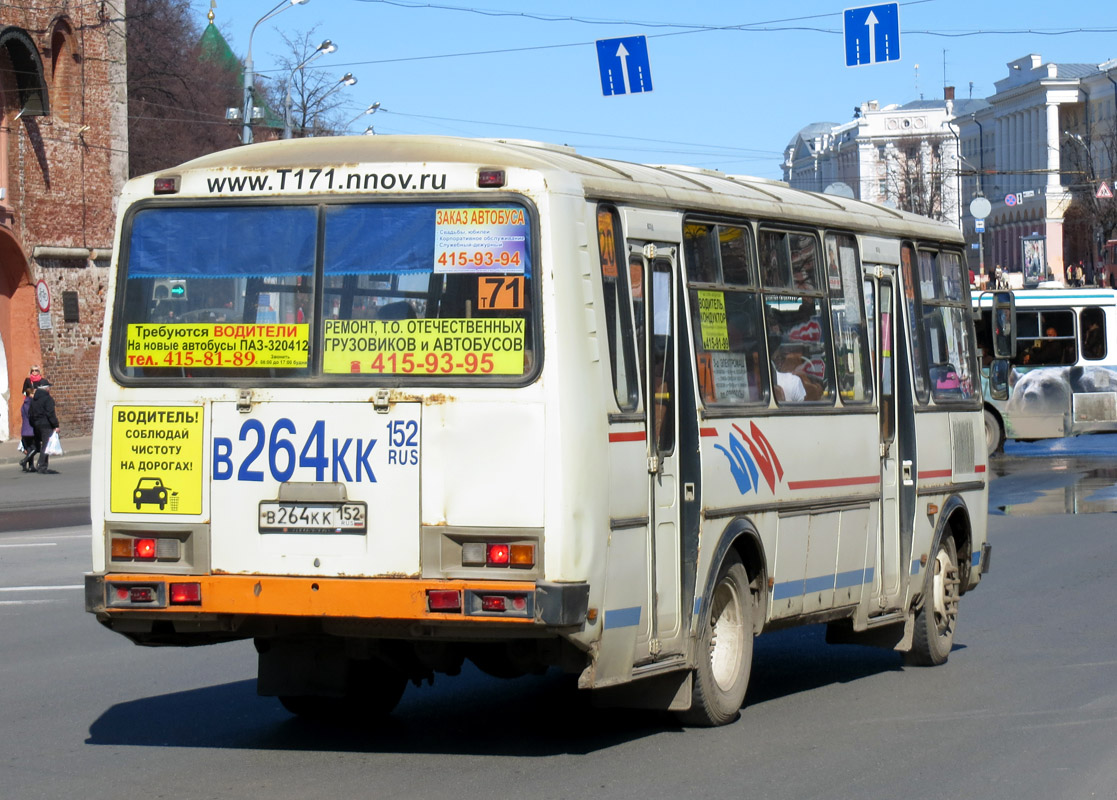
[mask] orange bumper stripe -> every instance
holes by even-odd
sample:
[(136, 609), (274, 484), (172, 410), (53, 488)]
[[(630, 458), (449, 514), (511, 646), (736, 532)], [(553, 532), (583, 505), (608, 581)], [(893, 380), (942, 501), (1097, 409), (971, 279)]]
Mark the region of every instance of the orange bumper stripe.
[(463, 620), (509, 623), (533, 623), (532, 619), (520, 617), (469, 616), (463, 613), (430, 613), (427, 607), (426, 590), (431, 589), (502, 593), (517, 592), (533, 594), (536, 586), (529, 582), (394, 579), (374, 578), (366, 579), (220, 575), (108, 574), (104, 577), (105, 583), (135, 583), (144, 584), (180, 582), (200, 583), (202, 605), (177, 605), (164, 608), (108, 608), (109, 614), (138, 612), (191, 613), (409, 620)]

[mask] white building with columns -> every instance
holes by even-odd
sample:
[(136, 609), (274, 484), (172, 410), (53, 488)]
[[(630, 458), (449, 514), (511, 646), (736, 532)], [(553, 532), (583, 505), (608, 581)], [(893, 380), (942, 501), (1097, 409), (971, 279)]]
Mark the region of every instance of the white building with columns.
[(854, 119), (845, 123), (813, 123), (800, 130), (786, 147), (783, 168), (784, 180), (794, 187), (815, 191), (837, 191), (862, 200), (889, 205), (959, 225), (962, 213), (958, 131), (952, 122), (958, 114), (968, 114), (988, 104), (981, 100), (955, 100), (952, 88), (948, 87), (943, 98), (882, 106), (876, 101), (866, 102), (856, 109)]
[[(995, 83), (997, 92), (988, 99), (988, 106), (957, 120), (964, 162), (963, 207), (965, 211), (971, 198), (982, 193), (991, 203), (992, 211), (984, 226), (985, 266), (989, 274), (998, 264), (1013, 273), (1024, 270), (1024, 241), (1044, 243), (1045, 277), (1064, 280), (1066, 265), (1082, 261), (1088, 273), (1097, 261), (1097, 231), (1092, 230), (1083, 206), (1083, 191), (1092, 199), (1093, 186), (1084, 184), (1083, 173), (1095, 177), (1113, 174), (1113, 153), (1104, 146), (1106, 137), (1113, 140), (1115, 103), (1117, 96), (1117, 60), (1098, 65), (1044, 63), (1037, 53), (1009, 62), (1007, 77)], [(966, 210), (961, 223), (968, 238), (977, 239), (974, 220)], [(1090, 152), (1089, 169), (1083, 169), (1085, 152)]]
[[(854, 119), (844, 123), (813, 123), (799, 131), (787, 146), (782, 166), (785, 181), (798, 189), (847, 191), (859, 199), (896, 206), (960, 225), (970, 243), (984, 247), (969, 250), (971, 269), (991, 275), (997, 265), (1012, 273), (1024, 273), (1025, 249), (1034, 258), (1031, 279), (1065, 279), (1065, 265), (1082, 262), (1088, 275), (1099, 261), (1099, 245), (1117, 232), (1099, 223), (1099, 206), (1093, 195), (1103, 180), (1117, 194), (1117, 59), (1103, 63), (1044, 63), (1040, 55), (1032, 54), (1008, 63), (1008, 76), (995, 83), (996, 93), (983, 100), (956, 100), (948, 86), (943, 99), (884, 106), (873, 101), (856, 108)], [(968, 206), (978, 195), (986, 197), (993, 207), (980, 234)], [(1022, 282), (1023, 274), (1012, 277), (1014, 285)]]

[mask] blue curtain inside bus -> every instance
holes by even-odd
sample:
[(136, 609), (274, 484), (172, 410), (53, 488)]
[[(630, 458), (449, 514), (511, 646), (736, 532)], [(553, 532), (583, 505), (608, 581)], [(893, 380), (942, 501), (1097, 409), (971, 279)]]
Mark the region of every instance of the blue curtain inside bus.
[(211, 207), (201, 208), (153, 208), (140, 211), (132, 219), (128, 273), (130, 278), (237, 278), (262, 276), (310, 275), (314, 266), (317, 209), (312, 206)]

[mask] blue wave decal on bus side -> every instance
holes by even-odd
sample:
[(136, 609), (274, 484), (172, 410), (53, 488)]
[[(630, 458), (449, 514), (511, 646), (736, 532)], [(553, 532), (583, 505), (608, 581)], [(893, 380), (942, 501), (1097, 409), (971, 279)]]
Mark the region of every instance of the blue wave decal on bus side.
[[(714, 446), (728, 458), (731, 473), (741, 494), (759, 490), (759, 477), (762, 475), (770, 490), (774, 492), (776, 483), (783, 480), (784, 472), (773, 447), (754, 421), (750, 426), (751, 437), (736, 424), (732, 426), (740, 437), (730, 433), (728, 449), (720, 444)], [(746, 442), (749, 449), (745, 451)]]

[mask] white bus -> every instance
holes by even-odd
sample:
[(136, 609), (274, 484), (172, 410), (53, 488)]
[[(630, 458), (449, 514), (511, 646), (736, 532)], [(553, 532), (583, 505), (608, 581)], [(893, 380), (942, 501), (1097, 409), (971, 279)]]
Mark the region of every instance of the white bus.
[(943, 663), (952, 648), (960, 595), (975, 587), (988, 566), (982, 407), (961, 236), (946, 226), (875, 205), (792, 190), (783, 184), (682, 167), (657, 167), (581, 157), (570, 148), (515, 141), (380, 136), (275, 142), (218, 153), (129, 183), (122, 196), (98, 388), (92, 479), (93, 567), (85, 602), (101, 623), (143, 645), (193, 645), (252, 638), (259, 654), (258, 691), (302, 715), (369, 715), (393, 709), (408, 682), (459, 671), (465, 658), (495, 676), (561, 667), (606, 703), (673, 709), (693, 724), (721, 724), (736, 718), (749, 680), (754, 635), (782, 626), (826, 622), (831, 640), (893, 646), (921, 665)]
[[(993, 454), (1001, 449), (1006, 439), (1033, 440), (1117, 430), (1117, 292), (1109, 289), (1037, 289), (1014, 291), (1016, 314), (1016, 348), (1013, 357), (1002, 365), (1003, 375), (994, 374), (991, 388), (989, 366), (982, 366), (987, 452)], [(992, 294), (986, 293), (973, 296), (979, 350), (983, 353), (991, 352), (990, 327)]]

